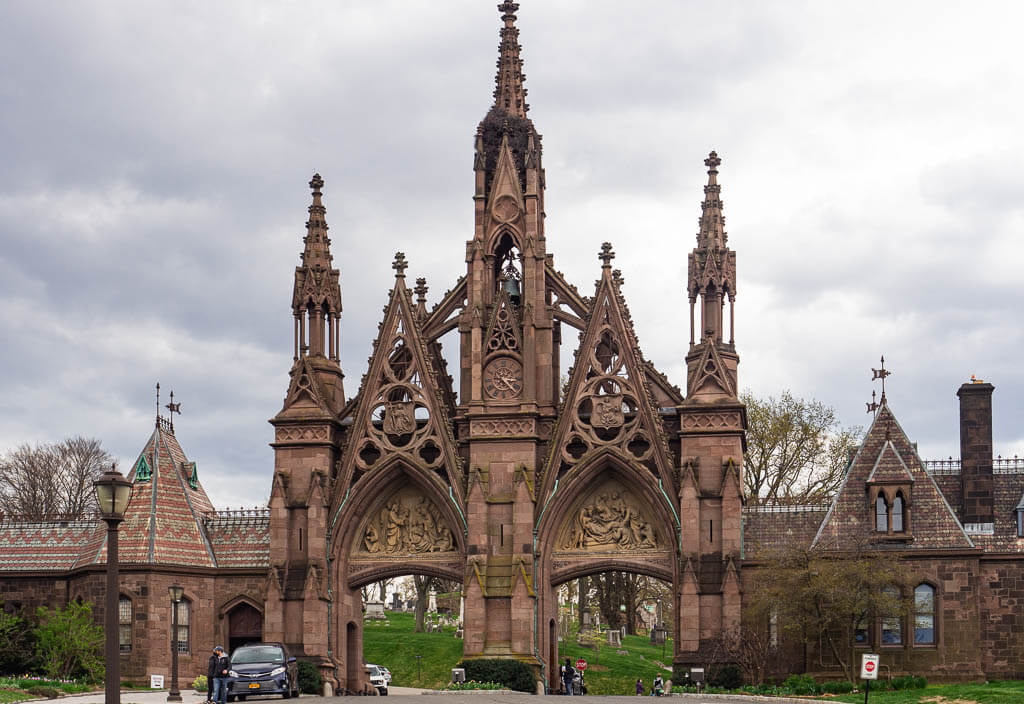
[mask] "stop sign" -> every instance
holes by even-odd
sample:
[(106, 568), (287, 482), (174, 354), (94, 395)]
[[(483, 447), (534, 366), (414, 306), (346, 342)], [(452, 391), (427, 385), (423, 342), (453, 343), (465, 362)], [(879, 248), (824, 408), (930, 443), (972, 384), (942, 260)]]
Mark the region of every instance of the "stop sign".
[(875, 663), (873, 662), (869, 661), (865, 663), (865, 670), (869, 673), (873, 672), (875, 669)]
[(587, 662), (584, 658), (579, 658), (576, 662), (576, 668), (582, 671), (585, 671), (587, 667)]

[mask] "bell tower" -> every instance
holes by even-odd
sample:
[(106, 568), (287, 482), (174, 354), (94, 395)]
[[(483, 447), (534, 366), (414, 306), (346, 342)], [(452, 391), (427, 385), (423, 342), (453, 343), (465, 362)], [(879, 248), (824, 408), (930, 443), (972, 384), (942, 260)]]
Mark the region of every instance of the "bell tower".
[(542, 428), (550, 429), (558, 398), (557, 330), (545, 285), (549, 261), (544, 234), (544, 173), (541, 161), (541, 138), (529, 117), (515, 18), (518, 4), (507, 0), (498, 5), (502, 21), (493, 104), (475, 134), (475, 231), (466, 248), (466, 303), (459, 318), (461, 383), (460, 403), (457, 414), (458, 435), (468, 458), (465, 656), (511, 656), (536, 664), (533, 654), (534, 601), (532, 531), (535, 501), (533, 490), (539, 460)]
[[(736, 292), (736, 254), (729, 249), (718, 177), (719, 157), (713, 150), (704, 162), (708, 169), (696, 246), (688, 257), (688, 294), (690, 306), (690, 342), (687, 362), (687, 395), (680, 408), (680, 458), (681, 574), (677, 582), (678, 642), (675, 661), (680, 664), (695, 664), (705, 651), (710, 637), (740, 623), (740, 576), (741, 520), (743, 500), (742, 463), (746, 422), (745, 408), (738, 398), (737, 368), (739, 361), (734, 340), (734, 304)], [(698, 304), (700, 328), (695, 330)], [(725, 321), (729, 322), (726, 338)]]

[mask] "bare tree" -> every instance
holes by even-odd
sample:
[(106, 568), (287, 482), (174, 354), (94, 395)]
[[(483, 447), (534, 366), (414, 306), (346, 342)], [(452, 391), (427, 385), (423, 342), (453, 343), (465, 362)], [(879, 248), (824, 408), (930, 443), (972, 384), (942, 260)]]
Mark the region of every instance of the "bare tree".
[(758, 398), (746, 390), (739, 398), (747, 407), (747, 449), (744, 456), (744, 486), (750, 504), (773, 503), (809, 504), (825, 502), (833, 496), (843, 478), (850, 451), (858, 446), (862, 428), (856, 426), (847, 428), (842, 427), (833, 409), (817, 401), (798, 398), (785, 391), (778, 397)]
[(830, 651), (848, 681), (854, 682), (855, 643), (858, 633), (863, 633), (873, 618), (901, 618), (909, 612), (909, 601), (902, 596), (910, 589), (907, 568), (898, 555), (863, 543), (840, 553), (795, 546), (783, 549), (767, 556), (755, 574), (749, 594), (745, 594), (745, 616), (748, 623), (768, 624), (772, 617), (788, 637), (812, 646), (819, 644)]
[(73, 519), (94, 513), (97, 508), (93, 483), (111, 464), (113, 459), (102, 447), (98, 440), (76, 436), (54, 444), (22, 445), (0, 457), (0, 511), (6, 516), (28, 520)]

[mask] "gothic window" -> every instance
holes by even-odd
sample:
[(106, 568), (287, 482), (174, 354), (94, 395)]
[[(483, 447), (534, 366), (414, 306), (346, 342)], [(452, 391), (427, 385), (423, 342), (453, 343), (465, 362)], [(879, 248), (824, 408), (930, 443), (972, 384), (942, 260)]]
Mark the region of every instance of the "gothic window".
[(178, 625), (176, 634), (174, 634), (173, 640), (179, 653), (186, 654), (190, 652), (190, 628), (191, 604), (188, 599), (183, 598), (177, 605), (178, 610), (177, 619)]
[[(897, 645), (902, 644), (903, 640), (902, 631), (902, 619), (897, 610), (896, 613), (891, 613), (886, 615), (881, 618), (881, 643), (884, 645)], [(897, 603), (900, 597), (898, 589), (893, 587), (884, 589), (885, 593)]]
[(936, 644), (935, 621), (935, 588), (929, 584), (923, 583), (917, 586), (914, 591), (914, 644), (919, 645), (932, 645)]
[(1024, 537), (1024, 509), (1018, 509), (1016, 513), (1017, 523), (1017, 537)]
[(876, 499), (875, 504), (875, 522), (876, 526), (875, 531), (883, 533), (888, 532), (888, 504), (884, 496), (880, 493)]
[(893, 533), (900, 533), (904, 531), (904, 501), (901, 493), (897, 493), (893, 501), (891, 520), (891, 528)]
[(132, 628), (133, 606), (131, 600), (125, 595), (119, 596), (118, 611), (119, 633), (119, 652), (125, 654), (132, 652)]
[(854, 645), (867, 647), (870, 643), (869, 628), (868, 620), (866, 615), (860, 618), (857, 623), (854, 630)]
[(778, 612), (775, 606), (773, 605), (770, 610), (769, 619), (769, 638), (771, 647), (778, 647)]

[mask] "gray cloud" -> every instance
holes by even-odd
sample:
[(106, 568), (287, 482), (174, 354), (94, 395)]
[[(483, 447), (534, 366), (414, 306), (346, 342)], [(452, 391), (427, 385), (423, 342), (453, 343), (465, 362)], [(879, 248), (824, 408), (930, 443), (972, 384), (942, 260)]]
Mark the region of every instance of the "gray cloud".
[[(402, 249), (437, 299), (463, 271), (465, 242), (472, 234), (472, 135), (491, 102), (498, 22), (493, 3), (457, 1), (431, 6), (393, 2), (306, 5), (81, 3), (53, 8), (23, 1), (0, 6), (0, 245), (0, 325), (5, 332), (0, 384), (0, 447), (80, 433), (100, 437), (107, 448), (129, 463), (149, 436), (155, 380), (184, 403), (178, 434), (218, 506), (264, 502), (272, 468), (268, 419), (280, 408), (291, 358), (290, 292), (314, 169), (322, 172), (335, 260), (341, 270), (344, 305), (342, 356), (349, 396), (356, 392), (392, 279), (391, 257)], [(996, 13), (965, 14), (931, 4), (771, 3), (704, 6), (572, 1), (522, 4), (519, 20), (531, 114), (544, 137), (549, 247), (565, 274), (587, 293), (598, 273), (597, 248), (611, 240), (644, 352), (681, 385), (686, 338), (685, 259), (694, 242), (706, 152), (718, 148), (731, 244), (740, 254), (737, 323), (742, 383), (764, 394), (788, 388), (836, 406), (847, 423), (865, 423), (862, 403), (871, 395), (868, 370), (884, 352), (894, 369), (889, 399), (924, 455), (958, 454), (955, 388), (973, 372), (994, 382), (996, 452), (1024, 453), (1024, 374), (1016, 363), (1024, 289), (1019, 277), (1022, 179), (1019, 86), (1024, 71), (1012, 50), (1021, 9), (1000, 3)]]

